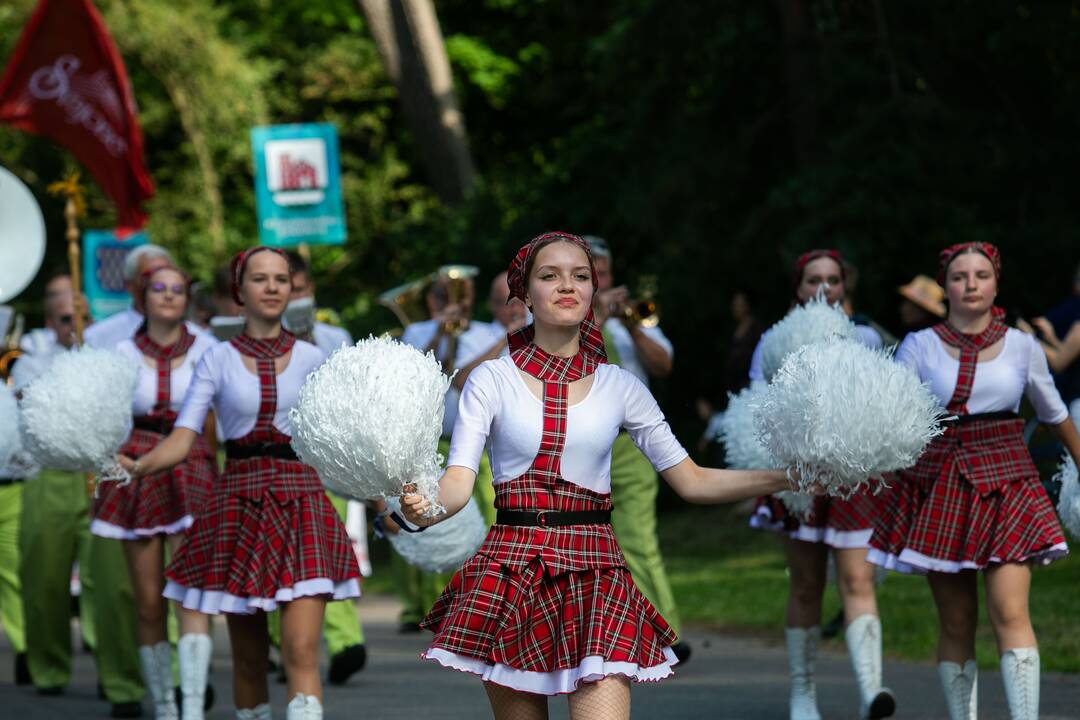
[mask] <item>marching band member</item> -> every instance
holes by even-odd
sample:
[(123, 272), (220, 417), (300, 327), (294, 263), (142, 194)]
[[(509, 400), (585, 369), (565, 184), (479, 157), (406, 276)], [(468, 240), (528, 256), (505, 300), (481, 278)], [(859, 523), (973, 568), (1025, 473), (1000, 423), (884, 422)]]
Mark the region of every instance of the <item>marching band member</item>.
[[(90, 529), (96, 536), (121, 540), (134, 591), (137, 617), (138, 653), (144, 679), (153, 699), (158, 720), (178, 718), (174, 697), (171, 651), (166, 632), (167, 604), (162, 596), (165, 541), (173, 554), (216, 479), (216, 460), (209, 444), (199, 435), (187, 460), (168, 471), (143, 478), (130, 484), (106, 483), (99, 488)], [(120, 452), (135, 458), (147, 454), (171, 431), (199, 358), (216, 343), (209, 335), (191, 335), (184, 322), (190, 285), (189, 279), (178, 269), (164, 265), (144, 271), (137, 284), (134, 308), (146, 319), (133, 338), (120, 343), (116, 348), (138, 367), (138, 382), (134, 399), (134, 430)], [(201, 718), (212, 646), (207, 615), (181, 607), (178, 612), (181, 636), (177, 644), (184, 720)]]
[(948, 293), (948, 316), (944, 322), (906, 336), (895, 359), (914, 370), (956, 417), (944, 435), (934, 440), (915, 466), (905, 471), (874, 526), (871, 561), (900, 571), (926, 573), (939, 615), (938, 668), (951, 720), (975, 720), (977, 701), (975, 635), (978, 617), (977, 571), (983, 571), (989, 617), (995, 634), (1010, 713), (1013, 720), (1035, 720), (1039, 714), (1039, 656), (1028, 608), (1032, 564), (1045, 564), (1068, 553), (1064, 536), (1023, 438), (1024, 422), (1017, 416), (1022, 396), (1029, 398), (1039, 419), (1057, 435), (1076, 462), (1080, 462), (1080, 438), (1051, 379), (1044, 354), (1035, 339), (1004, 324), (994, 303), (1002, 273), (999, 250), (989, 243), (969, 242), (942, 251), (938, 281)]
[(480, 675), (497, 719), (547, 717), (547, 695), (568, 693), (572, 718), (629, 718), (629, 680), (659, 680), (671, 674), (675, 633), (634, 584), (611, 528), (610, 455), (619, 428), (624, 427), (680, 496), (698, 503), (725, 502), (789, 486), (782, 471), (729, 471), (698, 468), (675, 439), (647, 388), (629, 372), (607, 363), (602, 335), (591, 314), (597, 279), (588, 245), (578, 236), (548, 232), (520, 249), (509, 270), (510, 293), (530, 306), (535, 323), (511, 336), (509, 356), (481, 364), (465, 384), (439, 497), (446, 513), (433, 518), (424, 517), (431, 504), (417, 495), (404, 495), (402, 508), (409, 522), (427, 526), (459, 511), (469, 500), (482, 452), (489, 443), (496, 480), (498, 518), (479, 552), (457, 573), (423, 624), (437, 634), (424, 656), (446, 666)]
[[(799, 518), (788, 512), (780, 500), (772, 496), (759, 499), (750, 526), (782, 533), (789, 576), (789, 593), (784, 626), (791, 674), (790, 720), (819, 720), (814, 672), (817, 645), (820, 635), (822, 598), (827, 580), (828, 554), (833, 551), (846, 628), (845, 636), (858, 686), (861, 718), (885, 718), (895, 712), (895, 698), (889, 689), (882, 687), (881, 626), (876, 603), (873, 566), (865, 561), (874, 520), (881, 508), (881, 499), (868, 493), (859, 493), (849, 499), (817, 496), (807, 517)], [(793, 286), (796, 302), (807, 303), (823, 288), (827, 301), (832, 305), (843, 303), (845, 292), (845, 264), (837, 250), (813, 250), (799, 257), (794, 267)], [(882, 347), (882, 337), (869, 325), (855, 325), (858, 339), (870, 347)], [(765, 380), (761, 362), (761, 349), (768, 330), (754, 351), (750, 372), (750, 380)]]
[(187, 458), (212, 403), (226, 439), (226, 470), (167, 570), (166, 596), (189, 608), (212, 614), (227, 614), (234, 667), (234, 695), (238, 718), (270, 718), (267, 679), (268, 634), (265, 611), (281, 608), (282, 656), (288, 679), (288, 720), (322, 718), (322, 694), (318, 668), (321, 627), (326, 601), (359, 596), (358, 566), (341, 522), (331, 506), (314, 470), (298, 461), (290, 445), (288, 414), (308, 373), (323, 363), (323, 354), (311, 344), (298, 340), (280, 325), (291, 285), (289, 264), (281, 251), (259, 246), (238, 254), (232, 261), (234, 301), (243, 305), (247, 320), (244, 333), (207, 351), (200, 361), (172, 433), (152, 451), (136, 461), (121, 455), (120, 462), (137, 478), (164, 471)]
[[(656, 472), (626, 431), (616, 437), (612, 452), (611, 487), (613, 508), (612, 525), (635, 583), (659, 611), (678, 636), (681, 630), (681, 621), (660, 550), (656, 526), (656, 500), (659, 484)], [(598, 280), (594, 311), (597, 324), (601, 327), (609, 362), (629, 371), (648, 388), (650, 378), (669, 377), (673, 366), (673, 346), (659, 326), (647, 327), (626, 318), (623, 314), (630, 297), (625, 286), (615, 287), (609, 246), (602, 238), (586, 236), (592, 251)], [(678, 641), (673, 649), (682, 662), (689, 658), (692, 648), (684, 641)]]

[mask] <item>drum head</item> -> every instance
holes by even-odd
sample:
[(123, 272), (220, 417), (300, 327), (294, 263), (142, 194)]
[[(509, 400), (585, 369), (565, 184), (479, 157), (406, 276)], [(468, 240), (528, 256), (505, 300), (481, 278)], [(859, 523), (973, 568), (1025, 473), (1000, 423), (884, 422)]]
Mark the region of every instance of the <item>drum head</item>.
[(46, 238), (44, 220), (40, 209), (29, 188), (8, 170), (0, 166), (0, 303), (6, 302), (15, 297), (29, 285), (36, 275), (44, 259)]

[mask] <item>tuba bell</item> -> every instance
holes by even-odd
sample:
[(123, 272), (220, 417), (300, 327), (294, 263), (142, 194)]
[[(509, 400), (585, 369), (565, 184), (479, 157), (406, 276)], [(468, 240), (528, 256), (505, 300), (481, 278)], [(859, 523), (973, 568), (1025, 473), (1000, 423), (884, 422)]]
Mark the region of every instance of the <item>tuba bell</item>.
[(428, 274), (423, 277), (390, 289), (379, 295), (378, 303), (392, 311), (404, 328), (415, 322), (427, 319), (428, 315), (424, 299), (425, 292), (436, 275)]

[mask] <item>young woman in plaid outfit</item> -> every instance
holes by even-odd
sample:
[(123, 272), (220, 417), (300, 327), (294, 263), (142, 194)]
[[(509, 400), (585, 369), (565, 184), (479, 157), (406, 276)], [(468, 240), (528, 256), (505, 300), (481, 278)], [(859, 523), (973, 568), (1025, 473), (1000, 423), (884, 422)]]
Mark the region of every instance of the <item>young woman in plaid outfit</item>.
[(1080, 461), (1080, 438), (1050, 377), (1045, 356), (1033, 338), (1004, 324), (994, 303), (1002, 270), (998, 249), (989, 243), (964, 243), (942, 251), (938, 281), (946, 288), (949, 315), (944, 323), (906, 336), (895, 357), (920, 375), (956, 418), (943, 436), (934, 440), (915, 466), (902, 474), (875, 526), (870, 561), (902, 572), (926, 573), (939, 615), (939, 672), (952, 720), (974, 720), (976, 713), (975, 635), (978, 613), (976, 571), (983, 570), (989, 616), (996, 636), (1011, 717), (1017, 720), (1038, 718), (1039, 657), (1027, 607), (1032, 563), (1045, 564), (1068, 553), (1063, 533), (1023, 439), (1024, 422), (1017, 415), (1022, 397), (1027, 395), (1039, 418), (1060, 438), (1074, 459)]
[[(138, 622), (139, 659), (158, 720), (173, 720), (179, 716), (174, 697), (170, 646), (166, 633), (167, 600), (161, 595), (164, 585), (163, 565), (165, 541), (175, 555), (185, 530), (191, 526), (217, 476), (216, 463), (206, 439), (201, 434), (194, 437), (193, 448), (185, 461), (168, 470), (125, 485), (106, 483), (99, 486), (90, 529), (95, 535), (122, 540), (134, 591)], [(209, 336), (189, 334), (184, 322), (190, 282), (186, 275), (170, 265), (149, 269), (140, 276), (134, 304), (146, 319), (133, 338), (119, 344), (116, 349), (138, 366), (138, 380), (133, 405), (134, 429), (120, 452), (135, 459), (148, 453), (170, 433), (200, 357), (216, 343)], [(211, 650), (208, 616), (196, 610), (179, 608), (180, 634), (178, 650), (184, 718), (201, 718)]]
[(464, 387), (439, 500), (446, 513), (434, 518), (422, 517), (431, 504), (414, 494), (402, 498), (407, 519), (427, 526), (459, 511), (470, 497), (482, 449), (489, 444), (499, 516), (479, 552), (457, 573), (422, 624), (437, 633), (424, 657), (482, 678), (496, 718), (546, 719), (548, 695), (567, 694), (572, 719), (629, 718), (630, 681), (658, 680), (672, 674), (674, 633), (633, 583), (610, 526), (610, 454), (617, 432), (624, 427), (671, 486), (687, 501), (702, 503), (727, 502), (789, 487), (784, 471), (729, 471), (698, 468), (675, 439), (650, 392), (631, 374), (607, 363), (602, 336), (592, 319), (591, 304), (597, 282), (589, 249), (581, 237), (548, 232), (523, 247), (509, 268), (510, 295), (527, 303), (535, 323), (509, 336), (510, 356), (485, 362), (474, 369)]
[(212, 404), (226, 440), (226, 470), (167, 571), (165, 595), (186, 607), (213, 614), (227, 613), (234, 668), (234, 694), (238, 718), (271, 718), (267, 685), (268, 636), (265, 612), (281, 607), (282, 656), (288, 679), (288, 720), (312, 720), (323, 717), (318, 662), (323, 614), (327, 600), (359, 596), (359, 571), (346, 532), (312, 468), (299, 462), (290, 446), (288, 414), (308, 373), (323, 363), (322, 352), (283, 329), (279, 323), (289, 298), (291, 282), (288, 262), (281, 251), (258, 246), (237, 255), (231, 263), (234, 299), (245, 308), (246, 331), (229, 342), (216, 345), (201, 359), (172, 433), (150, 453), (136, 462), (121, 458), (135, 478), (165, 470), (186, 458)]
[[(882, 507), (882, 498), (864, 492), (847, 499), (817, 496), (805, 518), (792, 514), (776, 496), (760, 497), (750, 521), (751, 527), (782, 533), (789, 576), (789, 593), (785, 619), (785, 631), (791, 677), (790, 720), (819, 720), (814, 675), (817, 643), (820, 638), (822, 600), (827, 580), (828, 553), (832, 551), (835, 561), (838, 588), (843, 605), (845, 637), (859, 689), (860, 718), (884, 718), (893, 715), (896, 703), (891, 691), (882, 686), (882, 631), (876, 601), (873, 567), (866, 560), (874, 519)], [(845, 295), (845, 263), (839, 251), (829, 249), (809, 251), (798, 258), (793, 271), (794, 298), (799, 304), (811, 301), (822, 288), (830, 305), (843, 303)], [(873, 327), (858, 325), (858, 338), (869, 347), (880, 348), (883, 340)], [(767, 380), (762, 372), (761, 347), (770, 331), (766, 331), (754, 352), (750, 373), (751, 380)]]

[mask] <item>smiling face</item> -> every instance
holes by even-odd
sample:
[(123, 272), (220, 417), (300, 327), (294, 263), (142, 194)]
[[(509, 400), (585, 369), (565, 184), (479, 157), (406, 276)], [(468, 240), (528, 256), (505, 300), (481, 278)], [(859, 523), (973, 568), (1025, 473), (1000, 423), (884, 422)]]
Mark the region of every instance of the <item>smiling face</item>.
[(239, 291), (245, 314), (269, 320), (276, 320), (281, 317), (288, 301), (291, 289), (290, 269), (287, 260), (277, 253), (264, 251), (250, 255), (242, 275)]
[(593, 297), (592, 273), (587, 255), (583, 249), (568, 242), (556, 241), (540, 249), (537, 253), (528, 277), (527, 305), (531, 308), (536, 323), (557, 326), (575, 326), (581, 324), (591, 306)]
[(947, 295), (950, 315), (959, 313), (969, 316), (981, 315), (990, 311), (997, 294), (997, 279), (993, 264), (986, 256), (978, 251), (960, 253), (947, 266), (945, 275)]
[(147, 317), (154, 320), (173, 323), (181, 321), (184, 317), (187, 307), (187, 280), (181, 273), (171, 268), (164, 268), (153, 273), (150, 277), (146, 287), (144, 302)]
[(839, 263), (834, 259), (827, 257), (820, 257), (811, 261), (804, 267), (801, 280), (796, 291), (796, 295), (800, 303), (805, 303), (814, 298), (819, 288), (824, 287), (825, 296), (830, 305), (834, 305), (844, 299), (845, 291), (843, 271)]

